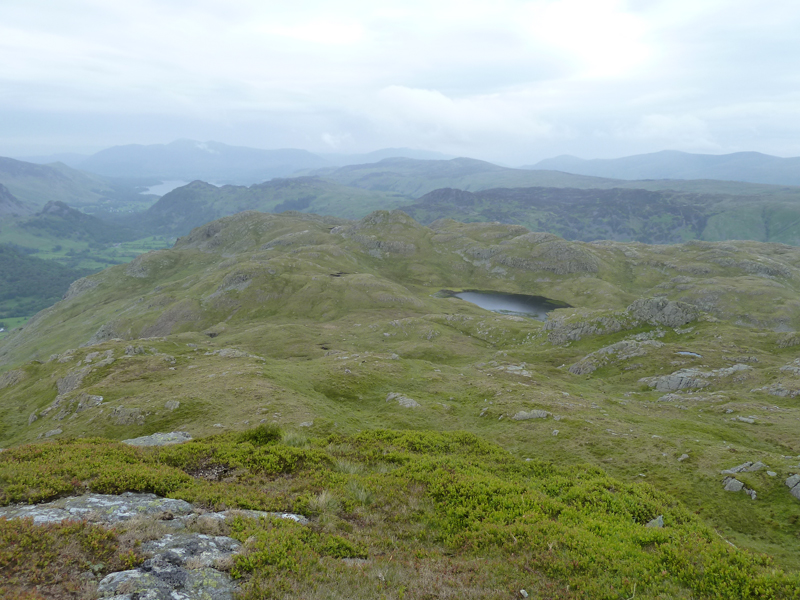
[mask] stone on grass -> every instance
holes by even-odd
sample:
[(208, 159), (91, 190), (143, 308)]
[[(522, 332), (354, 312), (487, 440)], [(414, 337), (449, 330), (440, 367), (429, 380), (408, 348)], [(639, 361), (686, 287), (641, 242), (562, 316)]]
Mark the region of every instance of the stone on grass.
[(752, 500), (756, 500), (756, 491), (752, 489), (745, 486), (743, 482), (731, 477), (726, 477), (723, 481), (724, 489), (725, 491), (736, 492), (742, 491), (748, 495), (749, 495)]
[(166, 410), (173, 411), (179, 408), (181, 403), (177, 400), (170, 400), (165, 403), (164, 407)]
[(646, 524), (646, 527), (651, 528), (663, 528), (664, 526), (663, 515), (659, 515), (659, 516), (653, 519)]
[(386, 398), (386, 402), (396, 400), (400, 406), (407, 408), (413, 408), (420, 407), (419, 403), (413, 399), (399, 393), (389, 393)]
[(724, 485), (724, 491), (735, 492), (741, 491), (744, 487), (744, 484), (740, 481), (734, 478), (727, 478), (723, 481)]
[(542, 410), (533, 410), (531, 411), (521, 411), (517, 413), (511, 418), (516, 421), (542, 418), (545, 419), (549, 416), (549, 412)]
[(790, 494), (797, 499), (800, 500), (800, 474), (796, 474), (791, 476), (786, 480), (785, 484), (790, 490)]
[(161, 446), (182, 443), (193, 439), (187, 432), (179, 432), (160, 433), (124, 440), (121, 443), (134, 446)]

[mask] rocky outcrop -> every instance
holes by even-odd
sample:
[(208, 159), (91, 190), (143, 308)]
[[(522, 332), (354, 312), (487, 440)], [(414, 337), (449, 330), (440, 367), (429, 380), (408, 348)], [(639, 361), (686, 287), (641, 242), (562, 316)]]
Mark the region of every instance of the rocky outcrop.
[(650, 349), (655, 349), (665, 346), (662, 342), (649, 340), (645, 341), (632, 341), (626, 340), (600, 349), (588, 355), (570, 367), (568, 372), (578, 375), (586, 375), (609, 363), (612, 360), (625, 360), (634, 357), (645, 356)]
[(13, 386), (19, 383), (26, 378), (26, 373), (22, 370), (12, 370), (0, 375), (0, 390)]
[(77, 280), (72, 283), (62, 298), (64, 300), (68, 300), (76, 298), (89, 291), (95, 288), (100, 284), (96, 277), (86, 277)]
[(743, 472), (755, 472), (763, 469), (768, 468), (767, 465), (759, 461), (753, 462), (748, 461), (735, 467), (721, 471), (722, 475), (723, 474), (731, 475)]
[(609, 334), (646, 325), (678, 327), (698, 319), (700, 312), (696, 307), (682, 302), (670, 301), (663, 297), (638, 299), (623, 311), (601, 313), (594, 317), (589, 316), (571, 317), (551, 317), (545, 325), (548, 341), (560, 345), (572, 341), (576, 341), (588, 336)]
[(789, 398), (794, 398), (800, 395), (800, 389), (794, 388), (795, 389), (787, 388), (783, 383), (779, 382), (770, 385), (752, 389), (749, 391), (754, 392), (763, 392), (769, 395), (778, 397)]
[(704, 371), (694, 368), (680, 370), (668, 375), (644, 378), (640, 379), (639, 382), (647, 385), (657, 391), (664, 392), (672, 392), (680, 390), (703, 388), (712, 384), (708, 379), (726, 377), (744, 371), (752, 370), (751, 366), (740, 364), (736, 364), (730, 367), (709, 371)]
[(680, 327), (699, 318), (700, 312), (696, 307), (682, 302), (670, 301), (663, 297), (636, 300), (626, 310), (635, 320), (653, 325), (662, 325), (668, 327)]

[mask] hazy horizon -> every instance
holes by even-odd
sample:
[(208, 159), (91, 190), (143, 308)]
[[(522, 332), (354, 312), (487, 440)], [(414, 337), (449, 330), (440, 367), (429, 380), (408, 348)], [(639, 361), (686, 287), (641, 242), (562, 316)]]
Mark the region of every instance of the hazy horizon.
[(26, 157), (68, 152), (90, 154), (115, 145), (168, 143), (183, 138), (264, 149), (299, 148), (318, 154), (361, 154), (385, 148), (412, 148), (518, 166), (565, 154), (587, 159), (620, 157), (669, 149), (710, 155), (752, 151), (783, 157), (800, 156), (800, 78), (792, 62), (800, 43), (795, 33), (800, 26), (800, 5), (782, 0), (764, 5), (745, 0), (555, 0), (425, 3), (414, 1), (382, 6), (355, 0), (332, 4), (310, 0), (278, 8), (247, 0), (231, 5), (208, 0), (198, 3), (144, 0), (134, 6), (75, 0), (45, 7), (10, 0), (0, 7), (0, 82), (1, 156)]

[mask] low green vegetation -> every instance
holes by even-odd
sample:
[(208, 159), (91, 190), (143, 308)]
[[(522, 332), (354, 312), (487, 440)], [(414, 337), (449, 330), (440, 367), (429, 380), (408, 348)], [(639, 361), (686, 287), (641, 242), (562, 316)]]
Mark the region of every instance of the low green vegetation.
[[(647, 483), (626, 484), (588, 466), (558, 466), (542, 459), (524, 461), (471, 434), (397, 431), (377, 431), (309, 438), (302, 447), (284, 443), (271, 427), (239, 434), (224, 434), (161, 449), (136, 449), (101, 440), (76, 440), (20, 447), (0, 454), (0, 502), (44, 500), (85, 490), (107, 493), (150, 491), (217, 509), (234, 508), (300, 512), (311, 515), (313, 524), (236, 518), (228, 532), (246, 545), (231, 567), (232, 576), (242, 578), (242, 598), (289, 597), (393, 598), (459, 595), (503, 598), (525, 589), (532, 597), (605, 599), (636, 598), (797, 598), (799, 580), (775, 567), (769, 558), (733, 548), (692, 513)], [(65, 536), (87, 535), (94, 553), (120, 556), (107, 546), (113, 535), (103, 536), (85, 524), (49, 528), (55, 540), (46, 551), (56, 556)], [(6, 555), (20, 552), (29, 543), (21, 539), (30, 524), (0, 522), (1, 534), (11, 538)], [(647, 523), (661, 514), (664, 528), (646, 527)]]

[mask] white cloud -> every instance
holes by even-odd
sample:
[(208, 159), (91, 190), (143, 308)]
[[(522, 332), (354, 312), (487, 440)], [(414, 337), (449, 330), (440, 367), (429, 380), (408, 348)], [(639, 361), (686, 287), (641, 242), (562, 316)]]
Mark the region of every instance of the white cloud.
[(800, 4), (793, 0), (756, 4), (750, 0), (457, 0), (387, 2), (300, 0), (282, 4), (248, 0), (141, 0), (127, 3), (102, 0), (66, 0), (44, 4), (22, 0), (3, 0), (0, 13), (0, 120), (15, 120), (15, 130), (0, 132), (0, 154), (10, 154), (24, 136), (24, 129), (41, 130), (43, 122), (60, 145), (73, 134), (77, 147), (90, 138), (108, 146), (149, 136), (161, 142), (168, 131), (184, 137), (273, 146), (303, 146), (320, 150), (366, 151), (377, 147), (408, 145), (520, 163), (564, 152), (592, 157), (626, 154), (670, 147), (688, 150), (736, 149), (755, 144), (762, 151), (800, 154), (796, 57), (800, 49)]
[(690, 115), (679, 115), (651, 114), (641, 117), (636, 125), (619, 133), (619, 138), (660, 143), (666, 148), (680, 148), (685, 150), (711, 152), (720, 151), (720, 145), (714, 140), (708, 123), (697, 117)]

